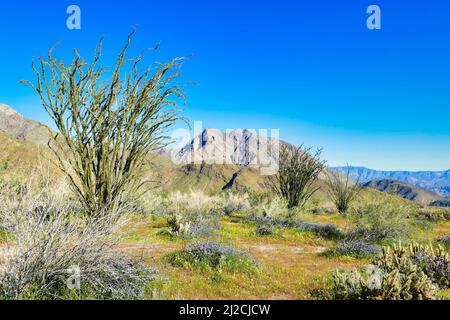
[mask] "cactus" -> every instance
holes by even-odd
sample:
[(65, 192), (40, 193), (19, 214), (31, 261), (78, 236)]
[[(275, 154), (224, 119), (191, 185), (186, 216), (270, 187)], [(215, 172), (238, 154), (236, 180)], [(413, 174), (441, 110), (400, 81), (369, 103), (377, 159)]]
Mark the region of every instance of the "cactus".
[(184, 219), (183, 215), (179, 214), (174, 214), (176, 215), (170, 216), (167, 220), (167, 224), (170, 229), (172, 233), (176, 234), (178, 236), (182, 236), (189, 235), (190, 233), (191, 226), (191, 222)]
[(427, 275), (422, 271), (420, 267), (413, 262), (411, 258), (411, 248), (405, 248), (400, 244), (387, 248), (383, 248), (382, 252), (378, 258), (372, 263), (386, 273), (383, 279), (383, 288), (379, 298), (383, 299), (398, 300), (415, 300), (432, 299), (436, 296), (437, 287)]
[(384, 248), (379, 256), (373, 261), (371, 266), (363, 269), (348, 271), (335, 271), (333, 275), (333, 298), (338, 299), (391, 300), (427, 300), (436, 299), (439, 287), (448, 288), (450, 279), (449, 256), (442, 247), (422, 246), (416, 243), (404, 246), (400, 243), (390, 247)]
[(450, 287), (450, 255), (446, 252), (442, 246), (434, 247), (432, 245), (428, 246), (421, 246), (414, 243), (410, 247), (411, 260), (430, 278), (437, 284), (442, 288), (446, 289)]

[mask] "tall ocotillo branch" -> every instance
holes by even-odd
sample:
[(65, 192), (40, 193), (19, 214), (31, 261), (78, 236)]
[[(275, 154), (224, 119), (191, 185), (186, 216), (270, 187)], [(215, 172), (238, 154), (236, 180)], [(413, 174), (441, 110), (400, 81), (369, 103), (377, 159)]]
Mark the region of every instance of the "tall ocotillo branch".
[(185, 99), (181, 86), (175, 81), (179, 77), (180, 58), (164, 63), (159, 64), (154, 68), (140, 69), (143, 59), (142, 53), (137, 59), (125, 59), (134, 32), (132, 32), (117, 59), (109, 79), (107, 69), (100, 65), (103, 38), (96, 49), (93, 63), (87, 63), (75, 49), (75, 57), (67, 67), (64, 62), (53, 57), (54, 47), (48, 52), (47, 61), (40, 57), (37, 64), (33, 62), (32, 67), (36, 75), (36, 82), (24, 81), (38, 93), (45, 109), (53, 121), (58, 131), (52, 137), (49, 145), (56, 157), (57, 163), (70, 182), (72, 188), (90, 214), (97, 215), (112, 210), (119, 210), (126, 200), (135, 195), (139, 195), (143, 184), (141, 175), (149, 153), (165, 146), (169, 141), (166, 130), (180, 119), (178, 102)]

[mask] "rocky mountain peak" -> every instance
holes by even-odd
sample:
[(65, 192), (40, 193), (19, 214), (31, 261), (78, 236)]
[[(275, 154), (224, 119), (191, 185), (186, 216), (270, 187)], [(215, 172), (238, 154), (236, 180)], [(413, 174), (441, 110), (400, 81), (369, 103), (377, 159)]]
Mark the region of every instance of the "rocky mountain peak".
[(279, 147), (280, 141), (269, 137), (260, 136), (254, 130), (245, 129), (222, 132), (216, 129), (205, 129), (202, 133), (193, 138), (189, 143), (179, 150), (175, 150), (172, 154), (172, 159), (176, 162), (184, 164), (201, 163), (235, 165), (247, 167), (261, 168), (274, 166), (278, 163), (277, 159), (278, 155), (277, 151)]

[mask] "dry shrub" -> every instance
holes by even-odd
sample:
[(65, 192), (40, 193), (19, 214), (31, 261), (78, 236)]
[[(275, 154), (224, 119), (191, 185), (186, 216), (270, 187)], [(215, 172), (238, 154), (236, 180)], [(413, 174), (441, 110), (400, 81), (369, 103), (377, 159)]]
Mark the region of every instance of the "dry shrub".
[(285, 219), (290, 216), (290, 211), (287, 207), (286, 201), (282, 198), (278, 197), (274, 197), (271, 201), (270, 199), (260, 203), (255, 209), (257, 217), (265, 218), (269, 218), (273, 220), (280, 220)]
[(336, 172), (330, 170), (327, 172), (326, 189), (328, 194), (331, 199), (337, 210), (341, 214), (345, 214), (349, 208), (351, 204), (357, 197), (361, 191), (362, 187), (358, 180), (354, 182), (350, 180), (350, 167), (348, 167), (347, 174), (343, 176)]
[[(119, 213), (111, 213), (95, 219), (87, 215), (81, 217), (78, 204), (56, 199), (51, 192), (36, 196), (28, 193), (12, 198), (7, 195), (0, 195), (0, 224), (4, 231), (5, 244), (0, 262), (0, 299), (41, 299), (94, 298), (98, 299), (135, 298), (143, 297), (149, 285), (154, 278), (154, 271), (119, 253), (114, 247), (116, 243), (113, 234), (125, 221), (119, 222)], [(80, 288), (71, 291), (67, 284), (71, 275), (70, 270), (78, 267), (80, 271)]]
[(175, 210), (179, 212), (198, 213), (216, 213), (220, 211), (220, 203), (216, 197), (211, 197), (199, 191), (190, 191), (189, 193), (185, 193), (177, 192), (171, 193), (168, 197), (169, 204), (172, 210)]
[(218, 199), (221, 207), (221, 211), (226, 215), (229, 215), (235, 213), (240, 213), (244, 214), (248, 213), (251, 206), (250, 203), (250, 197), (246, 194), (239, 194), (235, 193), (227, 192)]

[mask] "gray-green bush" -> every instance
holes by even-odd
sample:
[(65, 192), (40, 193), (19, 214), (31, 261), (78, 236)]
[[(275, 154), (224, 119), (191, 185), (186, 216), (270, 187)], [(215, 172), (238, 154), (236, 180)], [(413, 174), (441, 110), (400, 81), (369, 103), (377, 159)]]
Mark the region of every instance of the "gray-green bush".
[(330, 257), (348, 256), (356, 258), (369, 258), (375, 256), (380, 252), (380, 248), (376, 245), (362, 241), (358, 240), (345, 240), (340, 242), (334, 247), (328, 249), (322, 253), (322, 255)]
[(357, 225), (354, 229), (350, 231), (348, 237), (354, 239), (358, 239), (370, 242), (378, 242), (384, 240), (393, 240), (401, 238), (407, 235), (410, 230), (410, 227), (405, 219), (405, 216), (400, 207), (390, 204), (377, 202), (365, 204), (356, 208), (349, 213), (349, 218)]
[[(155, 271), (141, 264), (134, 259), (120, 253), (114, 247), (117, 241), (113, 236), (119, 225), (117, 217), (111, 214), (94, 219), (90, 218), (82, 219), (77, 211), (80, 206), (67, 201), (59, 202), (54, 201), (55, 195), (45, 194), (38, 196), (28, 194), (12, 198), (0, 195), (0, 224), (4, 231), (2, 251), (0, 255), (0, 299), (136, 299), (146, 297), (151, 294), (149, 290), (155, 277)], [(67, 284), (68, 272), (75, 267), (80, 270), (80, 289), (70, 290)]]
[(220, 243), (210, 242), (202, 243), (193, 244), (183, 249), (168, 255), (167, 258), (172, 265), (180, 267), (197, 269), (203, 271), (225, 271), (235, 273), (252, 273), (256, 272), (258, 268), (257, 263), (241, 250)]

